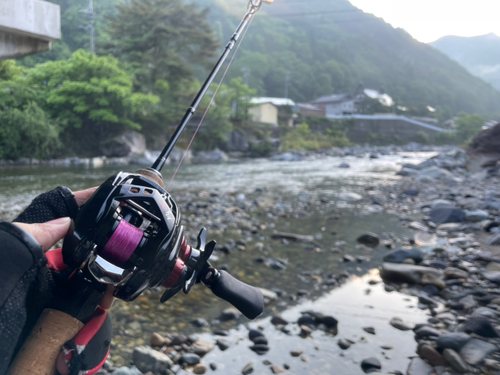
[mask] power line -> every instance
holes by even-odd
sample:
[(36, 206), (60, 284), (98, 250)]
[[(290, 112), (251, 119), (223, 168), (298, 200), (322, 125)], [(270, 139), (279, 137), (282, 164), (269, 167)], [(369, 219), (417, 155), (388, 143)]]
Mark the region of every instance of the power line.
[(269, 14), (272, 16), (277, 18), (281, 18), (298, 16), (302, 17), (303, 16), (308, 16), (319, 15), (332, 14), (349, 13), (358, 12), (362, 12), (362, 10), (360, 9), (346, 9), (342, 10), (324, 11), (319, 12), (301, 13), (276, 14)]

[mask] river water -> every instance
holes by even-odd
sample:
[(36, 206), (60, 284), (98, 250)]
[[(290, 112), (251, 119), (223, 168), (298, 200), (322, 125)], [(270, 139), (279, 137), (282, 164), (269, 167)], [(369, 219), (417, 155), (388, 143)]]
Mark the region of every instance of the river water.
[[(295, 201), (304, 194), (317, 200), (306, 217), (266, 218), (264, 212), (255, 212), (266, 225), (257, 238), (246, 238), (247, 249), (226, 255), (218, 253), (215, 265), (225, 267), (235, 276), (251, 284), (267, 289), (278, 288), (286, 295), (267, 307), (263, 318), (278, 313), (292, 319), (296, 318), (299, 311), (313, 309), (336, 316), (340, 320), (338, 333), (357, 342), (364, 333), (359, 327), (369, 325), (376, 326), (378, 333), (375, 342), (396, 345), (394, 353), (381, 355), (379, 350), (358, 345), (337, 365), (345, 369), (339, 373), (360, 373), (359, 362), (364, 353), (377, 352), (391, 367), (383, 369), (404, 371), (414, 350), (411, 335), (406, 334), (407, 339), (404, 344), (399, 344), (401, 333), (388, 326), (389, 313), (396, 312), (410, 322), (425, 319), (422, 312), (403, 313), (411, 303), (404, 295), (385, 293), (381, 285), (368, 286), (367, 275), (381, 263), (384, 250), (369, 250), (356, 244), (356, 237), (367, 231), (379, 234), (382, 239), (392, 239), (396, 244), (411, 234), (408, 230), (399, 226), (399, 218), (356, 199), (355, 194), (367, 196), (367, 188), (396, 182), (399, 178), (394, 174), (405, 163), (418, 163), (428, 158), (430, 153), (401, 153), (375, 159), (351, 157), (342, 158), (330, 157), (313, 158), (298, 162), (275, 162), (262, 159), (219, 165), (183, 165), (169, 189), (174, 198), (178, 194), (216, 191), (220, 194), (245, 194), (251, 196), (256, 189), (265, 189), (269, 197), (280, 203)], [(160, 291), (151, 291), (132, 303), (116, 302), (112, 309), (114, 336), (110, 359), (117, 364), (127, 364), (134, 347), (148, 343), (151, 332), (164, 334), (212, 332), (215, 328), (231, 330), (233, 342), (241, 342), (246, 330), (238, 325), (247, 321), (242, 317), (238, 321), (220, 322), (216, 319), (228, 304), (215, 298), (204, 287), (196, 286), (188, 296), (179, 294), (165, 304), (159, 304)], [(24, 168), (0, 170), (0, 213), (5, 220), (10, 220), (37, 195), (59, 185), (65, 185), (75, 190), (96, 186), (117, 171), (131, 168), (88, 169)], [(282, 365), (285, 351), (299, 347), (310, 352), (310, 361), (296, 364), (294, 373), (330, 373), (337, 368), (327, 358), (340, 355), (334, 340), (317, 334), (309, 341), (296, 338), (291, 339), (278, 333), (273, 336), (278, 345), (270, 350), (269, 356), (279, 357)], [(256, 368), (263, 373), (270, 373), (260, 365), (263, 360), (241, 345), (235, 345), (232, 356), (215, 349), (208, 357), (213, 361), (236, 371), (221, 373), (239, 373), (245, 364), (252, 361), (259, 364)], [(339, 274), (346, 271), (354, 278), (345, 285), (331, 291), (320, 288), (313, 278), (303, 276), (304, 271), (319, 275), (327, 273)], [(275, 230), (307, 235), (314, 235), (320, 250), (313, 251), (304, 245), (270, 240), (270, 236)], [(255, 262), (261, 256), (288, 260), (285, 270), (277, 270)], [(238, 236), (233, 233), (218, 233), (212, 236), (222, 244), (231, 236), (236, 241)], [(198, 318), (204, 318), (213, 325), (203, 328), (195, 327), (189, 323)], [(362, 263), (342, 261), (343, 255), (362, 256), (367, 257)], [(174, 168), (169, 166), (163, 172), (167, 185)], [(265, 243), (262, 250), (252, 250), (257, 240)], [(267, 319), (252, 324), (272, 328)], [(297, 298), (298, 290), (305, 290), (310, 296)], [(337, 168), (343, 162), (348, 162), (352, 168), (345, 169)], [(283, 341), (296, 346), (292, 348), (281, 345)], [(369, 297), (366, 291), (368, 287), (373, 291)], [(330, 202), (324, 206), (319, 202)]]

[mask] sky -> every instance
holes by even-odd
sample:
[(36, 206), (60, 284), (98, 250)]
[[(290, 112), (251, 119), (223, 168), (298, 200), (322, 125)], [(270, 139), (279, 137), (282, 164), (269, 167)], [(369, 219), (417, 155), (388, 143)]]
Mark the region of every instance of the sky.
[(500, 36), (500, 0), (348, 0), (355, 6), (367, 13), (371, 13), (383, 19), (394, 27), (399, 27), (404, 29), (416, 39), (425, 43), (433, 42), (443, 36), (451, 35), (464, 36), (474, 36), (487, 34), (492, 32)]

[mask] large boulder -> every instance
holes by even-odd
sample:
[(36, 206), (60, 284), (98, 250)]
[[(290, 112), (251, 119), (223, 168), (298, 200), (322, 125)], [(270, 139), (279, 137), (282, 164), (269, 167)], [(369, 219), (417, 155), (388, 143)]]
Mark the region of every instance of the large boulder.
[(383, 279), (387, 281), (400, 282), (405, 282), (417, 284), (421, 282), (423, 275), (427, 274), (431, 274), (440, 277), (442, 274), (442, 272), (434, 268), (412, 265), (392, 263), (383, 263), (380, 270), (380, 274)]
[(134, 131), (130, 131), (105, 141), (101, 143), (100, 148), (102, 154), (108, 157), (121, 157), (133, 155), (143, 155), (146, 151), (146, 141), (144, 136), (140, 133)]
[(456, 223), (461, 223), (466, 221), (466, 215), (464, 211), (458, 208), (452, 207), (437, 207), (439, 208), (432, 209), (429, 215), (431, 220), (432, 221), (437, 224)]
[(228, 156), (222, 151), (218, 149), (212, 150), (214, 151), (200, 152), (196, 153), (196, 154), (193, 161), (196, 163), (220, 163), (227, 162), (228, 160)]
[(472, 173), (480, 172), (483, 168), (495, 166), (500, 159), (500, 123), (491, 128), (483, 131), (476, 136), (472, 141), (467, 152), (467, 169)]
[(452, 173), (447, 170), (440, 168), (436, 166), (432, 166), (421, 170), (418, 176), (419, 179), (426, 178), (430, 178), (436, 180), (453, 180), (454, 178)]

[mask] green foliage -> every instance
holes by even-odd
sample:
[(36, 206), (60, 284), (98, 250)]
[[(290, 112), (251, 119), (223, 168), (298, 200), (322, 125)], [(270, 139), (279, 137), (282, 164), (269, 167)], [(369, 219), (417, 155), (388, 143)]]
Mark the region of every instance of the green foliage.
[(251, 103), (251, 99), (256, 93), (256, 89), (250, 89), (248, 85), (244, 84), (242, 77), (237, 77), (239, 78), (234, 78), (230, 81), (227, 95), (229, 95), (231, 100), (235, 105), (235, 110), (232, 115), (233, 120), (243, 121), (248, 120), (249, 116), (248, 111), (250, 108), (256, 106)]
[(460, 116), (456, 122), (457, 127), (456, 134), (457, 140), (460, 142), (464, 142), (467, 144), (481, 131), (485, 121), (484, 118), (478, 115), (467, 115), (465, 114)]
[(51, 119), (49, 115), (34, 102), (29, 102), (23, 109), (11, 108), (0, 111), (0, 159), (16, 159), (20, 157), (37, 158), (43, 158), (49, 156), (51, 152), (58, 148), (59, 144), (57, 128), (55, 121)]
[(307, 123), (303, 123), (283, 136), (281, 149), (284, 151), (292, 150), (316, 150), (325, 149), (333, 147), (341, 147), (348, 146), (350, 143), (345, 133), (339, 133), (335, 135), (325, 134), (321, 132), (313, 133)]
[(136, 79), (136, 84), (145, 89), (152, 90), (157, 80), (163, 80), (169, 83), (172, 91), (177, 92), (177, 84), (183, 80), (192, 78), (193, 73), (192, 66), (198, 65), (207, 66), (210, 59), (214, 56), (219, 44), (211, 28), (206, 19), (207, 10), (200, 11), (197, 5), (179, 0), (133, 0), (128, 4), (118, 4), (118, 13), (116, 18), (112, 20), (109, 30), (112, 42), (107, 47), (116, 56), (128, 64)]
[(272, 142), (269, 139), (265, 139), (258, 142), (254, 142), (250, 144), (250, 150), (253, 156), (260, 157), (266, 157), (270, 155), (274, 150), (274, 146)]

